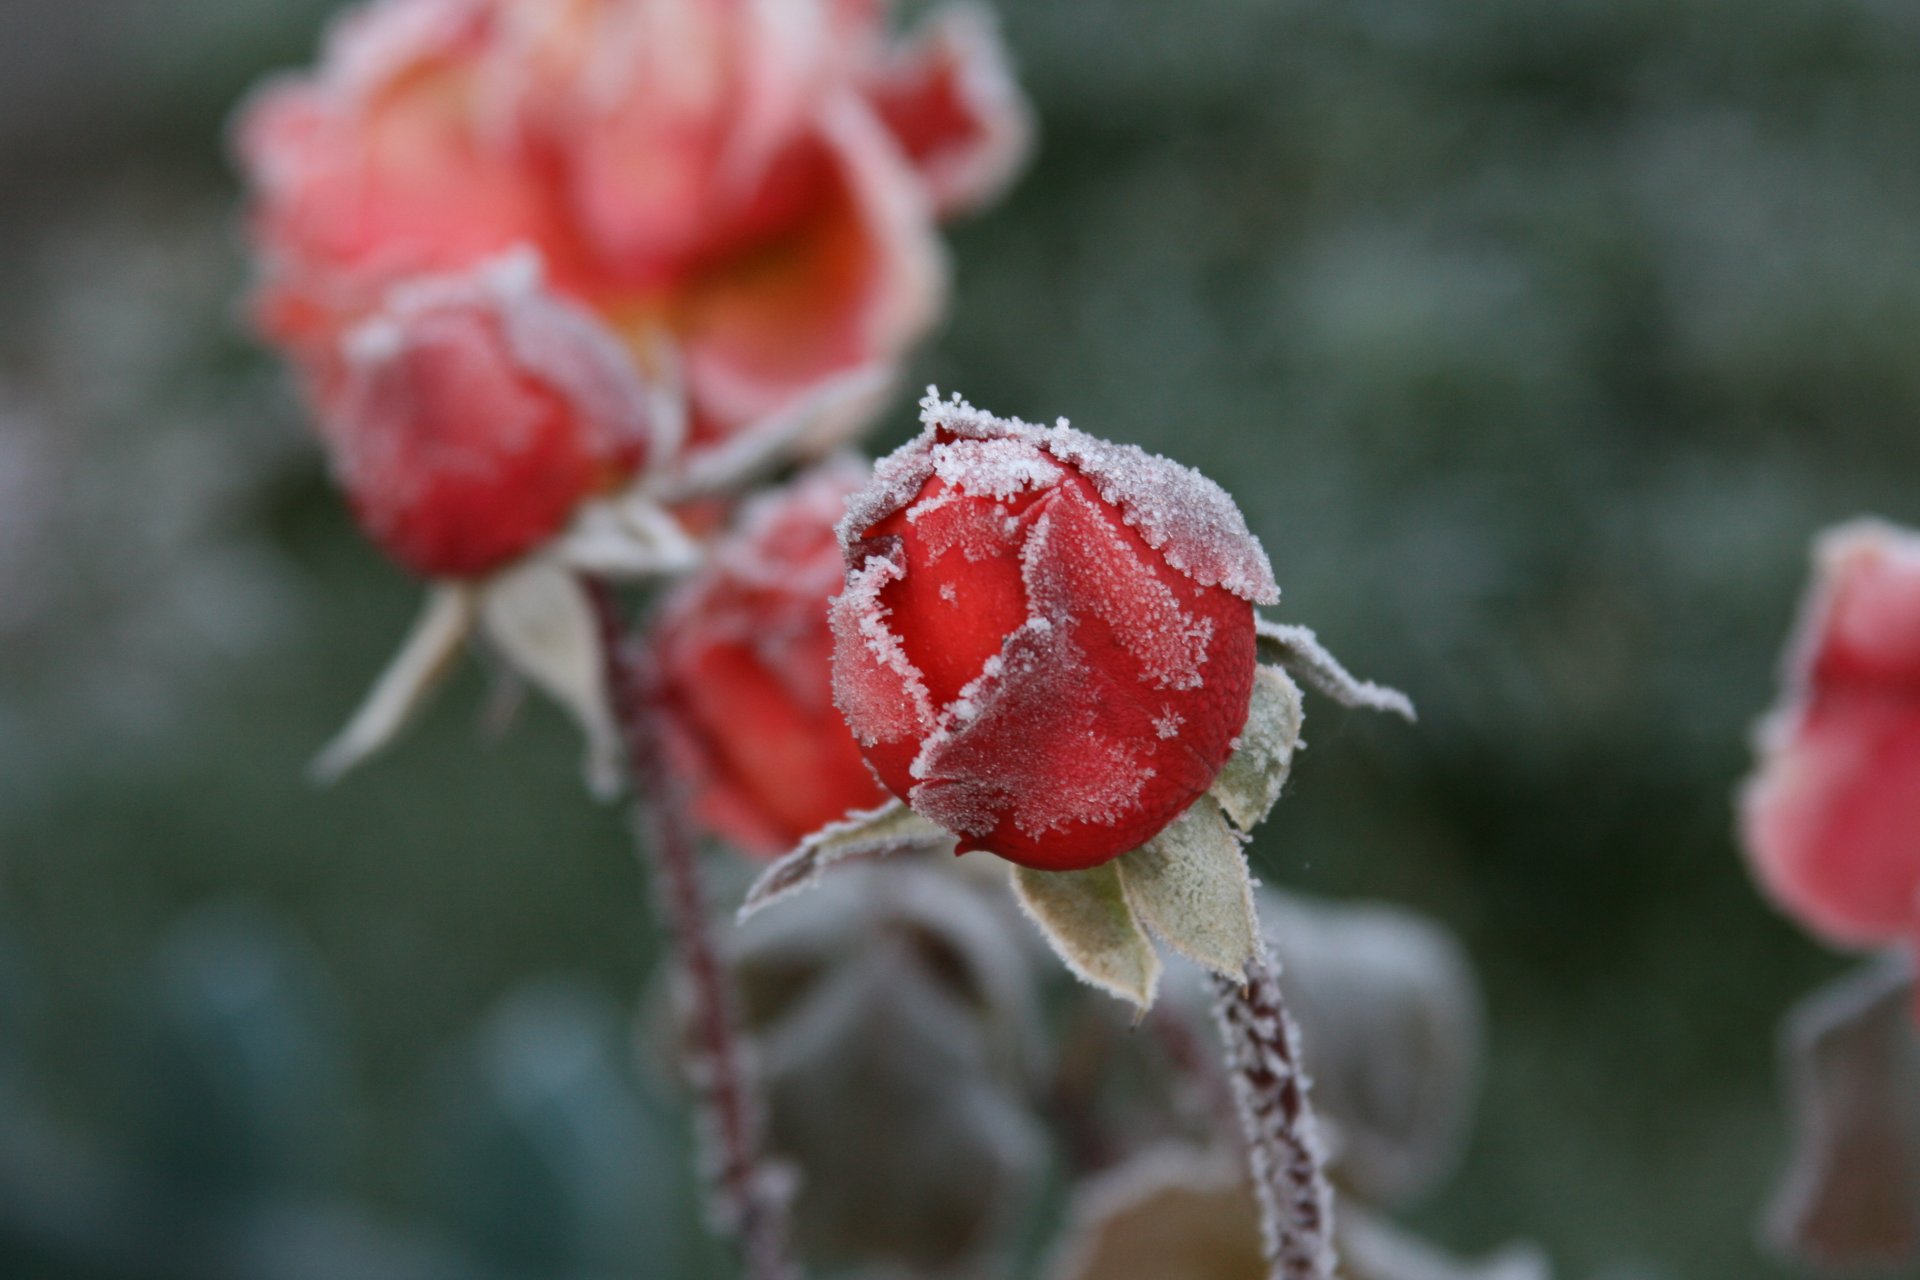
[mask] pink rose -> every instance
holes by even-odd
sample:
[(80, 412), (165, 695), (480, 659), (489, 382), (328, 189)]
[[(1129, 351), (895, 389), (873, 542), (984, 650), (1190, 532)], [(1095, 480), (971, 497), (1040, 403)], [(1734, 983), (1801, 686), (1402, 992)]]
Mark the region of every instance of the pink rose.
[(1920, 534), (1865, 520), (1831, 530), (1818, 541), (1815, 582), (1791, 650), (1782, 703), (1760, 728), (1760, 766), (1741, 794), (1740, 819), (1746, 850), (1761, 883), (1783, 910), (1820, 935), (1840, 945), (1867, 946), (1920, 939)]
[[(258, 308), (264, 330), (323, 376), (343, 327), (381, 303), (385, 289), (416, 274), (457, 272), (516, 247), (535, 250), (552, 289), (593, 313), (649, 375), (677, 372), (687, 384), (695, 449), (741, 435), (830, 381), (858, 370), (890, 368), (936, 317), (945, 283), (937, 214), (984, 201), (1007, 179), (1025, 144), (1026, 116), (990, 30), (975, 17), (937, 16), (918, 44), (894, 48), (877, 5), (828, 0), (757, 4), (712, 0), (375, 0), (336, 24), (319, 69), (268, 84), (243, 111), (236, 134), (240, 161), (254, 193), (252, 226), (264, 268)], [(316, 375), (312, 389), (323, 400), (331, 383)]]

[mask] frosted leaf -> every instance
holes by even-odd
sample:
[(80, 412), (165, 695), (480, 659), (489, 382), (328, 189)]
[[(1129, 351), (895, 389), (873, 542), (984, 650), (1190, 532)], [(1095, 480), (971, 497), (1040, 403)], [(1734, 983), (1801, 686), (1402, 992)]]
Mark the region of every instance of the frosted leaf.
[(737, 914), (741, 924), (769, 906), (816, 886), (830, 868), (845, 863), (869, 860), (901, 853), (952, 847), (954, 837), (895, 800), (871, 810), (855, 812), (807, 836), (800, 845), (767, 868), (751, 886)]
[(1115, 862), (1127, 900), (1138, 920), (1182, 955), (1236, 981), (1254, 954), (1259, 934), (1249, 872), (1240, 837), (1230, 828), (1218, 805), (1204, 795), (1157, 835)]
[(866, 746), (918, 737), (934, 723), (932, 702), (923, 677), (887, 623), (889, 611), (879, 598), (884, 587), (904, 575), (896, 556), (875, 551), (848, 573), (844, 591), (830, 603), (830, 620), (834, 635), (834, 699), (856, 738)]
[(1256, 668), (1247, 721), (1240, 734), (1235, 748), (1209, 792), (1241, 831), (1249, 831), (1269, 814), (1284, 786), (1295, 751), (1303, 745), (1300, 738), (1303, 719), (1302, 697), (1291, 679), (1278, 667), (1262, 665)]
[(320, 752), (310, 767), (310, 776), (320, 784), (329, 784), (386, 746), (406, 727), (434, 688), (444, 677), (475, 622), (476, 604), (473, 590), (463, 584), (443, 583), (431, 587), (426, 603), (399, 651), (342, 731)]
[(1264, 549), (1248, 528), (1242, 514), (1224, 490), (1192, 468), (1132, 446), (1109, 443), (1070, 428), (1063, 419), (1051, 427), (1040, 427), (1016, 419), (999, 419), (958, 400), (940, 401), (937, 390), (931, 387), (920, 405), (928, 434), (940, 430), (969, 440), (1017, 439), (1038, 447), (1078, 469), (1170, 565), (1203, 585), (1218, 585), (1256, 604), (1276, 604), (1280, 594)]
[(1354, 677), (1321, 645), (1311, 628), (1276, 623), (1256, 618), (1256, 632), (1261, 660), (1281, 665), (1307, 685), (1344, 706), (1388, 712), (1413, 722), (1418, 718), (1410, 699), (1398, 690)]
[(1083, 1183), (1074, 1196), (1060, 1244), (1043, 1274), (1047, 1280), (1115, 1280), (1120, 1277), (1176, 1278), (1180, 1280), (1262, 1280), (1265, 1274), (1256, 1209), (1243, 1172), (1222, 1154), (1171, 1146), (1152, 1149)]
[(1032, 617), (1008, 637), (996, 662), (960, 691), (939, 729), (927, 737), (911, 768), (917, 782), (910, 796), (914, 809), (961, 835), (986, 836), (1007, 813), (1020, 831), (1037, 837), (1074, 823), (1113, 825), (1136, 806), (1153, 771), (1142, 759), (1139, 746), (1098, 732), (1096, 709), (1084, 694), (1090, 671), (1066, 628)]
[(1070, 971), (1084, 982), (1130, 1002), (1143, 1012), (1153, 1003), (1162, 964), (1129, 906), (1117, 871), (1109, 864), (1082, 871), (1045, 872), (1018, 865), (1013, 870), (1013, 883), (1019, 903)]
[(1920, 1034), (1913, 1025), (1913, 969), (1906, 957), (1894, 955), (1851, 972), (1798, 1005), (1786, 1024), (1782, 1046), (1797, 1134), (1788, 1171), (1769, 1209), (1766, 1234), (1774, 1246), (1800, 1262), (1824, 1270), (1905, 1270), (1920, 1256)]
[(586, 767), (590, 787), (603, 797), (618, 792), (621, 748), (606, 687), (600, 627), (591, 602), (577, 576), (556, 564), (534, 561), (507, 571), (488, 582), (481, 599), (481, 620), (485, 637), (514, 670), (562, 705), (584, 732), (587, 742)]
[(1049, 499), (1046, 514), (1035, 523), (1023, 556), (1023, 576), (1032, 607), (1057, 623), (1071, 622), (1075, 606), (1085, 606), (1111, 627), (1116, 637), (1141, 663), (1143, 679), (1156, 687), (1188, 690), (1200, 687), (1213, 631), (1212, 619), (1189, 616), (1171, 590), (1079, 490), (1065, 488)]

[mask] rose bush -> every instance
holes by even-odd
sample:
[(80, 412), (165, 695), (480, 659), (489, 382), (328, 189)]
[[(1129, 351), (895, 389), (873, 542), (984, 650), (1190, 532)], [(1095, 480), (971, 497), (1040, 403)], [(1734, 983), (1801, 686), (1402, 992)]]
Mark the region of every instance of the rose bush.
[(882, 462), (840, 528), (849, 566), (846, 588), (833, 605), (837, 701), (883, 783), (922, 816), (960, 837), (960, 850), (987, 849), (1021, 865), (1055, 871), (1094, 867), (1138, 847), (1166, 827), (1215, 782), (1247, 718), (1256, 665), (1254, 604), (1277, 601), (1278, 592), (1263, 550), (1226, 494), (1198, 473), (1130, 446), (1110, 445), (1065, 426), (1038, 427), (928, 398), (923, 434)]
[(850, 458), (824, 465), (785, 488), (760, 495), (745, 507), (735, 531), (715, 546), (702, 570), (668, 598), (656, 623), (646, 657), (659, 676), (673, 766), (689, 794), (694, 815), (715, 832), (745, 850), (769, 856), (784, 852), (814, 828), (886, 799), (832, 701), (827, 604), (843, 581), (843, 557), (833, 529), (849, 497), (867, 483), (868, 468)]
[(1760, 765), (1741, 795), (1740, 816), (1745, 847), (1758, 880), (1782, 909), (1818, 935), (1843, 946), (1867, 946), (1920, 940), (1920, 534), (1865, 520), (1832, 530), (1818, 542), (1816, 575), (1789, 658), (1782, 703), (1760, 727)]

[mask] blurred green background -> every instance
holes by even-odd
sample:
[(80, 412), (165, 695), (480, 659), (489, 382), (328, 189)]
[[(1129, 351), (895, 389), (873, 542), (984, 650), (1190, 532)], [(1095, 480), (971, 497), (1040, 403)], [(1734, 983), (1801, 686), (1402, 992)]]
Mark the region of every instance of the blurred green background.
[[(1567, 1276), (1630, 1279), (1783, 1276), (1757, 1253), (1752, 1225), (1785, 1149), (1772, 1036), (1784, 1006), (1839, 966), (1759, 902), (1732, 847), (1730, 805), (1818, 527), (1865, 511), (1920, 523), (1920, 10), (1893, 0), (1202, 0), (1007, 0), (1002, 19), (1043, 125), (1039, 156), (1008, 202), (955, 233), (956, 306), (914, 373), (997, 411), (1051, 418), (1174, 454), (1226, 484), (1275, 558), (1286, 620), (1310, 623), (1357, 670), (1409, 689), (1423, 711), (1417, 730), (1312, 706), (1308, 754), (1254, 854), (1269, 882), (1417, 906), (1460, 932), (1487, 982), (1492, 1054), (1481, 1119), (1461, 1177), (1411, 1220), (1462, 1250), (1531, 1235)], [(219, 127), (235, 99), (267, 68), (307, 61), (325, 6), (309, 0), (3, 0), (0, 25), (0, 1074), (62, 1142), (99, 1157), (217, 1147), (222, 1119), (174, 1058), (199, 1051), (289, 1055), (284, 1096), (252, 1102), (286, 1128), (261, 1169), (393, 1213), (507, 1231), (434, 1157), (492, 1131), (460, 1120), (456, 1077), (557, 1017), (581, 1037), (572, 1066), (592, 1096), (616, 1040), (651, 970), (651, 918), (616, 815), (582, 801), (569, 730), (541, 706), (504, 742), (477, 733), (485, 682), (470, 669), (391, 757), (328, 793), (308, 788), (302, 769), (396, 644), (419, 594), (359, 540), (330, 489), (281, 374), (235, 322), (244, 269)], [(663, 1278), (694, 1233), (670, 1095), (599, 1115), (596, 1185), (656, 1191), (642, 1246)], [(291, 1026), (259, 992), (220, 987), (226, 955), (272, 955), (245, 972), (312, 997)], [(890, 448), (913, 424), (904, 396), (873, 441)], [(65, 1270), (29, 1254), (21, 1276), (120, 1274)]]

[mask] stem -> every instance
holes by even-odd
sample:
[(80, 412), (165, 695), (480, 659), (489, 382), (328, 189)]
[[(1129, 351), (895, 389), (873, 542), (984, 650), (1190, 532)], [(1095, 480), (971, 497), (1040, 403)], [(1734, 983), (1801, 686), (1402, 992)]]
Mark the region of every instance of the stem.
[(790, 1206), (795, 1187), (790, 1169), (770, 1159), (765, 1149), (765, 1108), (747, 1045), (740, 1032), (731, 979), (710, 928), (692, 831), (671, 785), (661, 747), (657, 693), (651, 676), (632, 658), (614, 593), (604, 582), (589, 577), (584, 581), (600, 622), (608, 695), (624, 738), (635, 795), (633, 822), (637, 849), (649, 870), (656, 907), (663, 916), (677, 973), (676, 1002), (683, 1030), (682, 1066), (694, 1094), (701, 1159), (708, 1181), (707, 1213), (711, 1228), (738, 1244), (748, 1280), (799, 1280), (801, 1273), (791, 1254)]
[(1333, 1280), (1335, 1257), (1332, 1241), (1332, 1196), (1324, 1171), (1324, 1159), (1307, 1093), (1309, 1083), (1299, 1064), (1299, 1036), (1280, 989), (1275, 966), (1264, 948), (1246, 967), (1244, 985), (1214, 975), (1215, 1011), (1246, 1143), (1254, 1193), (1260, 1205), (1269, 1280)]

